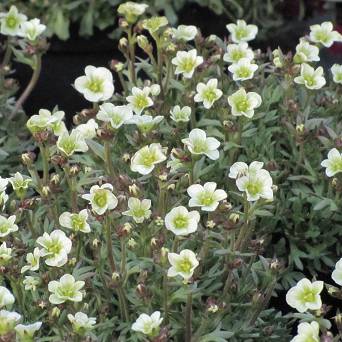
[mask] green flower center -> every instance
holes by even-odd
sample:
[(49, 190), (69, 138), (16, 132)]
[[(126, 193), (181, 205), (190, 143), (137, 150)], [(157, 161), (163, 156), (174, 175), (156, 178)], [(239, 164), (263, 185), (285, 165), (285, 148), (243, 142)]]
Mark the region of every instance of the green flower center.
[(8, 223), (4, 223), (0, 225), (0, 233), (7, 233), (9, 230), (10, 229), (10, 225)]
[(132, 211), (132, 215), (135, 217), (136, 217), (140, 218), (145, 216), (145, 210), (141, 207), (136, 207), (138, 208), (134, 208)]
[(246, 37), (248, 32), (247, 31), (245, 28), (237, 28), (235, 32), (236, 38), (240, 39)]
[(338, 157), (340, 158), (335, 158), (331, 160), (330, 167), (333, 172), (341, 172), (342, 170), (342, 157)]
[(250, 180), (247, 185), (246, 188), (247, 192), (253, 196), (257, 195), (257, 194), (261, 193), (262, 189), (262, 185), (263, 185), (260, 181), (256, 180)]
[(323, 31), (319, 31), (315, 33), (317, 34), (315, 35), (317, 40), (323, 42), (327, 42), (329, 39), (329, 34), (328, 36), (327, 32)]
[(342, 80), (342, 72), (338, 73), (335, 75), (336, 80), (339, 82), (341, 82)]
[(201, 140), (197, 140), (193, 142), (193, 151), (196, 153), (201, 153), (206, 152), (208, 148), (207, 149), (207, 145), (206, 141)]
[(314, 302), (315, 300), (316, 294), (310, 289), (305, 289), (301, 296), (302, 303), (303, 302)]
[(209, 102), (214, 102), (216, 100), (217, 96), (215, 90), (216, 89), (210, 88), (206, 90), (205, 90), (203, 94), (203, 98)]
[(183, 273), (190, 273), (192, 266), (192, 264), (190, 260), (186, 258), (179, 262), (177, 266), (178, 270), (179, 271)]
[(72, 226), (75, 231), (78, 231), (84, 228), (84, 218), (83, 218), (76, 214), (73, 214), (71, 217)]
[(201, 194), (199, 200), (200, 204), (207, 206), (213, 205), (214, 199), (213, 193), (212, 193), (205, 192)]
[(147, 167), (154, 165), (155, 161), (156, 163), (158, 159), (155, 153), (154, 153), (149, 150), (147, 151), (143, 151), (141, 154), (141, 158), (140, 160), (143, 165)]
[(103, 81), (101, 80), (96, 79), (91, 79), (87, 85), (87, 88), (93, 92), (96, 93), (102, 92), (103, 88)]
[(148, 100), (147, 99), (146, 95), (142, 94), (140, 94), (135, 96), (134, 105), (138, 108), (142, 109), (148, 106), (149, 104)]
[(111, 120), (115, 125), (119, 125), (121, 124), (123, 120), (121, 116), (119, 114), (115, 113), (111, 115)]
[(309, 75), (305, 75), (304, 78), (305, 81), (308, 86), (313, 86), (316, 82), (315, 83), (315, 78), (313, 76)]
[(94, 196), (94, 201), (97, 206), (101, 208), (105, 206), (107, 203), (107, 191), (104, 189), (99, 189), (101, 190), (97, 190)]
[(66, 285), (60, 286), (57, 291), (57, 295), (61, 297), (66, 297), (71, 298), (75, 296), (76, 292), (74, 287), (73, 284), (68, 284)]
[(11, 16), (9, 16), (8, 18), (7, 16), (6, 23), (6, 24), (8, 27), (13, 29), (14, 28), (17, 26), (17, 19), (15, 17)]
[(243, 51), (239, 50), (233, 50), (231, 53), (231, 59), (236, 62), (238, 62), (241, 58), (245, 57), (245, 53)]
[(59, 240), (52, 240), (51, 242), (46, 245), (46, 247), (45, 247), (48, 252), (54, 255), (58, 254), (62, 251), (63, 247), (63, 246)]
[(73, 153), (76, 147), (76, 143), (74, 139), (70, 137), (66, 137), (61, 143), (61, 146), (64, 151), (67, 155), (69, 155)]
[(237, 100), (236, 107), (237, 108), (239, 112), (246, 112), (249, 108), (249, 103), (247, 98), (245, 97), (241, 97), (241, 98)]
[(190, 72), (194, 69), (195, 65), (195, 61), (190, 57), (187, 57), (183, 59), (180, 64), (180, 68), (185, 72)]
[(188, 223), (189, 220), (187, 216), (180, 215), (176, 217), (175, 217), (173, 221), (173, 223), (176, 229), (183, 229), (187, 227)]
[(241, 78), (246, 78), (250, 76), (251, 75), (251, 71), (248, 67), (244, 66), (240, 66), (240, 67), (236, 72), (237, 76)]

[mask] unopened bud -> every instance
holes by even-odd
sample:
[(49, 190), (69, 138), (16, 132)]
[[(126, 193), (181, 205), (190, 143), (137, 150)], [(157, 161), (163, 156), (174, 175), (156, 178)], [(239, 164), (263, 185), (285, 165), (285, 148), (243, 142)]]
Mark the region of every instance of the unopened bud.
[(21, 155), (21, 159), (24, 165), (28, 166), (32, 165), (32, 162), (33, 164), (35, 158), (35, 154), (32, 152), (26, 152), (28, 153), (24, 153)]
[(60, 309), (58, 307), (54, 307), (51, 312), (51, 316), (57, 318), (60, 316)]
[(118, 272), (114, 272), (113, 274), (112, 272), (112, 280), (114, 281), (118, 281), (120, 278), (120, 276)]
[(42, 190), (42, 194), (45, 198), (46, 197), (50, 194), (51, 191), (49, 186), (43, 186)]
[(77, 259), (74, 257), (75, 258), (71, 258), (68, 262), (68, 265), (73, 266), (77, 263)]
[(208, 220), (206, 223), (206, 227), (210, 229), (213, 229), (216, 225), (216, 223), (212, 220)]
[(129, 190), (130, 194), (131, 194), (136, 197), (138, 197), (140, 193), (140, 189), (139, 188), (136, 184), (131, 184), (133, 185), (129, 186)]
[(128, 45), (128, 41), (127, 39), (123, 37), (123, 39), (122, 37), (119, 41), (119, 48), (121, 49), (125, 49)]
[(237, 213), (233, 213), (229, 215), (229, 221), (230, 221), (236, 224), (237, 223), (238, 223), (240, 219), (240, 215)]
[(158, 176), (159, 180), (164, 181), (168, 180), (167, 179), (167, 175), (168, 174), (164, 173)]
[(130, 249), (134, 249), (135, 248), (137, 244), (135, 240), (133, 239), (135, 238), (131, 238), (127, 241), (127, 245)]
[(60, 182), (60, 178), (58, 174), (53, 174), (55, 175), (52, 175), (51, 179), (51, 183), (54, 185), (58, 185)]
[(300, 124), (296, 126), (296, 131), (299, 133), (303, 133), (305, 129), (305, 128), (304, 124)]
[(95, 238), (92, 242), (93, 247), (97, 248), (96, 247), (98, 246), (99, 242), (99, 240)]
[(130, 155), (128, 153), (124, 153), (122, 157), (122, 160), (127, 163), (130, 159)]

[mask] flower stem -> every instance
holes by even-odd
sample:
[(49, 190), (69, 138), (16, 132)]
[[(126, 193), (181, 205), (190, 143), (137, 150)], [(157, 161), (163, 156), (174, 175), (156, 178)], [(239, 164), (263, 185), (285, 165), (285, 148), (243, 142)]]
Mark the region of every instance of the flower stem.
[(134, 45), (135, 45), (134, 39), (134, 35), (132, 35), (132, 26), (130, 26), (127, 32), (128, 36), (129, 53), (129, 57), (130, 57), (128, 62), (129, 64), (129, 68), (131, 81), (134, 85), (136, 84), (135, 65), (135, 49)]
[(48, 148), (47, 148), (42, 144), (40, 144), (40, 148), (42, 160), (43, 166), (43, 186), (47, 185), (49, 177), (49, 163), (48, 165), (49, 152)]
[(108, 170), (108, 174), (112, 180), (113, 182), (115, 178), (115, 173), (113, 164), (111, 158), (111, 146), (109, 141), (105, 141), (104, 143), (105, 155), (105, 162)]
[(112, 245), (112, 241), (110, 224), (110, 220), (108, 216), (106, 216), (105, 221), (105, 227), (107, 248), (108, 258), (111, 269), (111, 272), (114, 273), (116, 272), (116, 267), (113, 252)]
[(191, 342), (192, 334), (192, 293), (190, 288), (189, 287), (189, 292), (187, 296), (186, 310), (185, 325), (185, 342)]

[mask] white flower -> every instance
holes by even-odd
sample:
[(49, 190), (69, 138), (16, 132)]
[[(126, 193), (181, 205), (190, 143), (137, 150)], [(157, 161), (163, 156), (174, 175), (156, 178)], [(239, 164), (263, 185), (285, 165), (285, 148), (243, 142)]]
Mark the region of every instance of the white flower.
[(150, 131), (156, 127), (164, 118), (163, 116), (159, 116), (153, 117), (149, 115), (134, 115), (130, 121), (129, 123), (134, 124), (136, 124), (139, 129), (142, 133), (146, 133)]
[(223, 55), (223, 60), (229, 63), (237, 63), (240, 59), (245, 58), (251, 61), (254, 59), (254, 54), (253, 49), (249, 48), (248, 43), (244, 42), (240, 42), (242, 43), (234, 44), (228, 44), (227, 47), (227, 52)]
[(138, 87), (133, 87), (132, 90), (132, 95), (126, 97), (126, 99), (129, 104), (129, 105), (137, 115), (140, 115), (144, 109), (152, 106), (153, 102), (149, 95), (151, 91), (152, 90), (148, 87), (144, 87), (143, 89), (136, 88)]
[(236, 184), (239, 190), (246, 193), (248, 201), (256, 201), (261, 198), (269, 200), (273, 200), (273, 191), (272, 187), (273, 183), (272, 179), (268, 171), (262, 168), (264, 163), (258, 162), (252, 162), (249, 167), (245, 163), (237, 162), (232, 165), (230, 169), (229, 177), (235, 179), (236, 179)]
[(26, 15), (19, 13), (16, 7), (12, 5), (7, 13), (0, 13), (0, 33), (4, 35), (15, 36), (19, 35), (20, 31), (20, 25), (27, 20), (27, 19)]
[(52, 293), (49, 298), (50, 303), (58, 305), (67, 301), (77, 302), (81, 302), (83, 298), (83, 294), (80, 290), (84, 287), (85, 283), (84, 281), (76, 281), (74, 277), (70, 274), (66, 274), (61, 277), (59, 281), (50, 281), (48, 285), (48, 290)]
[(103, 103), (99, 108), (99, 110), (96, 116), (98, 120), (104, 121), (105, 122), (109, 122), (111, 126), (114, 129), (118, 129), (124, 124), (128, 123), (133, 116), (133, 114), (132, 110), (129, 106), (125, 105), (121, 106), (115, 106), (111, 103)]
[(231, 23), (231, 24), (226, 25), (227, 30), (231, 33), (231, 38), (234, 43), (246, 42), (255, 39), (256, 36), (258, 32), (258, 27), (255, 25), (250, 24), (248, 26), (244, 20), (237, 20), (236, 24)]
[(12, 257), (11, 252), (12, 254), (12, 249), (7, 247), (6, 242), (3, 242), (0, 246), (0, 266), (2, 266), (8, 263), (8, 262)]
[(254, 72), (258, 69), (258, 65), (256, 64), (251, 63), (250, 59), (245, 58), (241, 58), (237, 63), (234, 63), (228, 67), (228, 69), (233, 75), (233, 80), (236, 81), (242, 81), (247, 80), (253, 78), (254, 74)]
[(323, 68), (319, 67), (316, 69), (305, 63), (301, 64), (301, 71), (300, 76), (298, 76), (294, 78), (294, 82), (298, 84), (304, 84), (306, 88), (311, 89), (319, 89), (323, 87), (326, 83), (326, 81), (323, 75)]
[(142, 223), (145, 219), (149, 219), (151, 215), (151, 200), (147, 199), (140, 200), (137, 198), (130, 197), (128, 200), (128, 208), (130, 209), (122, 213), (123, 215), (132, 217), (136, 223)]
[(199, 56), (197, 56), (197, 49), (193, 49), (189, 51), (178, 51), (176, 55), (177, 56), (172, 59), (172, 64), (176, 66), (175, 74), (177, 75), (182, 73), (184, 78), (192, 78), (192, 76), (194, 72), (196, 67), (203, 63), (203, 57)]
[(113, 77), (111, 72), (107, 68), (101, 67), (97, 68), (89, 65), (85, 69), (85, 76), (81, 76), (76, 79), (74, 85), (76, 90), (84, 95), (85, 99), (91, 102), (96, 102), (108, 100), (110, 98), (111, 98), (114, 92)]
[(112, 210), (117, 207), (118, 202), (117, 198), (113, 193), (113, 186), (108, 183), (99, 186), (95, 185), (90, 188), (90, 193), (82, 195), (82, 198), (89, 201), (94, 212), (99, 215), (103, 215), (107, 210)]
[(8, 179), (12, 186), (18, 197), (24, 197), (29, 186), (32, 182), (32, 180), (31, 178), (27, 176), (23, 176), (21, 173), (17, 172), (16, 172), (14, 176)]
[(135, 153), (131, 160), (131, 170), (139, 173), (143, 175), (146, 175), (153, 171), (156, 165), (166, 160), (166, 157), (163, 152), (162, 146), (158, 143), (152, 143), (152, 144), (145, 146), (139, 150)]
[(164, 16), (153, 16), (153, 17), (146, 19), (142, 21), (142, 27), (147, 30), (148, 30), (151, 35), (154, 36), (152, 35), (160, 29), (160, 28), (165, 27), (168, 23), (168, 19)]
[(342, 153), (341, 153), (335, 148), (334, 148), (329, 151), (327, 157), (329, 157), (321, 162), (321, 166), (326, 168), (325, 172), (328, 177), (332, 177), (338, 173), (342, 172)]
[(220, 146), (220, 142), (216, 139), (211, 137), (207, 137), (205, 131), (200, 129), (196, 128), (189, 133), (189, 137), (181, 141), (186, 145), (189, 150), (191, 154), (199, 155), (203, 154), (212, 160), (215, 160), (219, 158), (219, 154), (218, 147)]
[(228, 97), (228, 102), (231, 107), (233, 116), (244, 116), (251, 119), (254, 115), (254, 109), (259, 107), (262, 102), (261, 96), (254, 92), (248, 92), (247, 94), (244, 88), (240, 88), (237, 92)]
[[(8, 183), (8, 179), (4, 178), (3, 179), (0, 175), (0, 208), (3, 208), (8, 199), (8, 194), (7, 196), (6, 191), (5, 193)], [(1, 228), (0, 230), (0, 235), (1, 233)]]
[(308, 310), (319, 310), (322, 305), (320, 294), (323, 289), (324, 284), (323, 281), (314, 281), (312, 284), (308, 279), (304, 278), (305, 279), (300, 280), (297, 284), (288, 291), (286, 295), (286, 300), (289, 306), (296, 309), (300, 313), (306, 312)]
[(333, 24), (330, 22), (323, 22), (321, 25), (317, 24), (310, 26), (310, 38), (313, 42), (322, 44), (326, 47), (331, 47), (335, 41), (339, 41), (341, 40), (341, 36), (337, 31), (333, 31)]
[(141, 314), (135, 322), (133, 323), (132, 328), (133, 331), (140, 332), (151, 337), (155, 337), (159, 334), (160, 326), (163, 320), (164, 319), (159, 316), (161, 315), (159, 311), (155, 311), (155, 312), (150, 315), (152, 316), (150, 316), (146, 314)]
[(82, 209), (79, 213), (75, 213), (65, 212), (60, 215), (59, 220), (60, 225), (66, 228), (73, 230), (74, 232), (78, 232), (79, 231), (85, 233), (89, 233), (91, 230), (89, 225), (87, 221), (88, 217), (88, 213), (87, 209)]
[(15, 223), (16, 217), (15, 215), (9, 216), (11, 217), (5, 218), (5, 217), (0, 215), (0, 238), (2, 238), (6, 236), (12, 232), (18, 231), (18, 227)]
[(23, 282), (24, 286), (24, 289), (28, 291), (36, 291), (37, 286), (39, 285), (40, 281), (38, 277), (30, 276), (25, 276), (25, 278)]
[(165, 225), (168, 230), (172, 231), (175, 235), (179, 236), (183, 236), (188, 235), (196, 231), (198, 227), (198, 224), (200, 220), (200, 215), (197, 211), (193, 211), (189, 212), (186, 207), (182, 206), (174, 207), (170, 212), (166, 214), (165, 219)]
[(98, 129), (98, 125), (94, 119), (90, 119), (87, 123), (78, 125), (75, 129), (75, 130), (79, 132), (83, 138), (84, 139), (92, 139), (96, 137), (96, 130)]
[(173, 37), (174, 38), (179, 41), (189, 41), (193, 40), (196, 36), (198, 32), (197, 27), (192, 25), (180, 25), (176, 28), (174, 28), (172, 29)]
[(296, 47), (296, 53), (294, 57), (294, 61), (297, 63), (310, 62), (320, 61), (319, 54), (319, 48), (314, 45), (312, 45), (308, 42), (302, 39), (298, 45)]
[(44, 262), (49, 266), (61, 267), (66, 264), (68, 259), (68, 255), (71, 250), (72, 244), (71, 240), (67, 237), (63, 231), (59, 230), (53, 230), (50, 235), (46, 232), (41, 236), (37, 238), (37, 244), (41, 246), (40, 255), (42, 257), (47, 257)]
[(289, 342), (320, 342), (319, 331), (319, 324), (314, 321), (310, 323), (306, 322), (300, 323), (298, 326), (298, 335), (297, 335)]
[(57, 141), (57, 148), (61, 151), (68, 157), (72, 155), (76, 152), (84, 152), (88, 151), (88, 146), (79, 130), (73, 129), (70, 134), (66, 131), (62, 133), (59, 137)]
[(26, 325), (22, 324), (18, 324), (15, 328), (16, 333), (19, 338), (19, 341), (24, 342), (29, 342), (34, 341), (34, 336), (35, 332), (39, 330), (41, 328), (42, 322), (39, 321), (32, 324), (28, 324)]
[(154, 96), (158, 96), (160, 94), (161, 88), (159, 84), (153, 84), (147, 87), (147, 88), (151, 89), (150, 90), (151, 95)]
[(4, 310), (0, 310), (0, 336), (6, 335), (7, 334), (12, 331), (21, 318), (21, 315), (16, 312), (12, 312)]
[(6, 178), (2, 178), (0, 175), (0, 193), (5, 192), (8, 184), (8, 179)]
[(170, 111), (171, 116), (170, 116), (173, 121), (178, 122), (188, 122), (190, 119), (191, 113), (191, 109), (189, 106), (185, 106), (181, 108), (179, 105), (175, 105)]
[(73, 329), (74, 332), (78, 334), (83, 336), (87, 332), (93, 329), (95, 324), (96, 324), (96, 318), (94, 317), (88, 317), (88, 315), (82, 312), (76, 312), (76, 314), (75, 315), (69, 314), (67, 316), (68, 320), (71, 322)]
[(40, 19), (36, 18), (22, 23), (21, 23), (20, 27), (19, 36), (23, 37), (28, 40), (31, 41), (35, 41), (46, 29), (46, 25), (44, 25), (40, 23)]
[(331, 67), (331, 71), (333, 76), (333, 80), (335, 83), (342, 84), (342, 65), (340, 64), (335, 64)]
[(187, 192), (191, 198), (189, 201), (189, 207), (200, 207), (204, 211), (215, 211), (218, 206), (219, 202), (227, 198), (227, 194), (224, 190), (216, 189), (217, 185), (215, 182), (208, 182), (203, 185), (198, 184), (194, 184), (188, 187)]
[(118, 12), (119, 14), (124, 16), (127, 21), (132, 24), (135, 23), (139, 16), (143, 14), (148, 7), (148, 5), (147, 4), (143, 4), (130, 1), (123, 3), (118, 7)]
[(63, 121), (62, 121), (65, 115), (64, 111), (57, 111), (53, 113), (46, 109), (39, 109), (38, 115), (34, 115), (30, 117), (26, 124), (31, 133), (35, 133), (40, 132), (47, 129), (52, 129), (55, 135), (59, 136), (67, 130)]
[(335, 283), (341, 286), (342, 286), (342, 258), (336, 263), (334, 271), (332, 272), (332, 276), (331, 276)]
[(207, 109), (211, 108), (212, 106), (222, 95), (223, 94), (221, 90), (217, 88), (218, 83), (218, 79), (211, 79), (206, 83), (208, 84), (201, 83), (197, 84), (196, 91), (197, 89), (197, 94), (195, 95), (194, 100), (196, 102), (203, 102), (203, 106)]
[(188, 281), (192, 276), (195, 269), (199, 264), (197, 259), (195, 253), (187, 249), (183, 249), (179, 254), (175, 253), (168, 253), (168, 259), (171, 265), (171, 266), (168, 270), (168, 277), (174, 277), (179, 275), (184, 278), (184, 282), (188, 282)]
[(35, 271), (39, 270), (40, 260), (40, 251), (38, 247), (36, 247), (33, 252), (34, 253), (28, 253), (26, 256), (26, 262), (29, 264), (24, 266), (21, 269), (21, 273), (25, 273), (27, 271)]
[(1, 286), (0, 287), (0, 308), (1, 308), (8, 305), (12, 305), (15, 301), (15, 299), (11, 292), (5, 287)]

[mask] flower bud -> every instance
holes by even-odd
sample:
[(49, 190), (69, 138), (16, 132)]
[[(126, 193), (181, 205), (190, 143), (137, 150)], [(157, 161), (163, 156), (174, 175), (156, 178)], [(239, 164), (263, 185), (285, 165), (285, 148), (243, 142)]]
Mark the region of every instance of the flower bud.
[(231, 213), (229, 216), (229, 221), (233, 222), (234, 224), (238, 223), (240, 219), (240, 215), (237, 213)]
[(122, 159), (125, 163), (129, 162), (130, 158), (130, 155), (128, 153), (124, 153), (122, 157)]
[(118, 272), (114, 272), (113, 274), (112, 272), (112, 280), (116, 282), (117, 281), (120, 279), (120, 274)]
[(129, 190), (130, 194), (131, 194), (136, 197), (138, 197), (140, 193), (140, 189), (139, 188), (136, 184), (131, 184), (133, 185), (129, 186)]
[(53, 317), (58, 318), (60, 315), (60, 309), (58, 307), (54, 307), (51, 312), (51, 317)]
[(55, 175), (52, 175), (51, 179), (51, 183), (54, 185), (58, 185), (60, 182), (60, 178), (58, 174), (53, 174)]
[(80, 172), (80, 168), (79, 165), (73, 165), (70, 169), (70, 174), (71, 176), (75, 176)]
[(44, 197), (48, 197), (51, 191), (49, 186), (43, 186), (42, 190), (42, 194)]
[(34, 162), (35, 158), (35, 154), (32, 152), (25, 152), (27, 153), (23, 153), (21, 156), (22, 163), (27, 166), (33, 165), (31, 164)]
[(299, 133), (304, 133), (305, 129), (305, 128), (304, 124), (300, 124), (296, 126), (296, 131)]
[(118, 73), (119, 72), (123, 71), (124, 67), (124, 64), (121, 62), (117, 60), (113, 60), (115, 59), (111, 60), (110, 64), (110, 68), (114, 71)]
[(99, 240), (95, 238), (92, 242), (93, 247), (96, 247), (94, 248), (98, 247), (99, 241)]
[(135, 248), (137, 244), (135, 240), (133, 239), (135, 238), (130, 238), (127, 243), (127, 245), (130, 249), (134, 249)]
[(212, 220), (208, 220), (206, 223), (206, 227), (210, 229), (213, 229), (216, 225), (216, 223)]
[(127, 48), (128, 44), (128, 40), (124, 37), (120, 39), (119, 42), (119, 48), (123, 50)]

